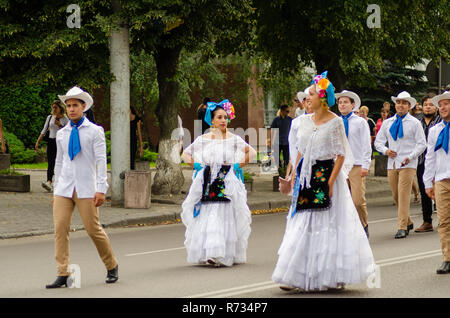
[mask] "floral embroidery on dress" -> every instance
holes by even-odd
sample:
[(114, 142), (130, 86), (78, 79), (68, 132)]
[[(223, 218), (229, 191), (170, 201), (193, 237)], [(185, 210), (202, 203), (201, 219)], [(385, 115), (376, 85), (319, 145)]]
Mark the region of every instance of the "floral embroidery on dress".
[(211, 170), (210, 166), (205, 167), (204, 176), (203, 194), (201, 201), (204, 202), (231, 201), (225, 196), (225, 182), (224, 180), (230, 170), (231, 166), (227, 165), (223, 165), (220, 169), (212, 183), (209, 182), (211, 175)]

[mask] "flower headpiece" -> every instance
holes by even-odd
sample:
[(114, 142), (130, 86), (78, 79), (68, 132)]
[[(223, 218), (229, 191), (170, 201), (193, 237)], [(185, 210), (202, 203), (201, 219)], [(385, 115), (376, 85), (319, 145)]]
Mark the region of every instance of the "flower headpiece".
[(212, 124), (211, 119), (212, 121), (211, 115), (214, 110), (218, 107), (224, 109), (228, 116), (228, 124), (229, 124), (231, 120), (235, 118), (235, 111), (234, 107), (231, 102), (227, 99), (220, 101), (220, 103), (210, 102), (207, 103), (207, 107), (205, 117), (204, 119), (206, 123), (207, 123), (211, 126)]
[(311, 82), (311, 84), (315, 84), (316, 88), (316, 92), (318, 93), (320, 98), (322, 99), (322, 103), (327, 103), (328, 107), (334, 106), (335, 102), (335, 96), (333, 84), (327, 79), (327, 71), (326, 71), (319, 75), (316, 75)]

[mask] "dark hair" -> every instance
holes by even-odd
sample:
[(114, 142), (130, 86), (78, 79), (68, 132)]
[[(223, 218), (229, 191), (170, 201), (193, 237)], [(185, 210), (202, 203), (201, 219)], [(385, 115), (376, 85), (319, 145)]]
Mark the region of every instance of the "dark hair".
[[(211, 113), (211, 118), (212, 120), (215, 116), (215, 112), (220, 109), (221, 109), (225, 111), (223, 108), (224, 107), (217, 106)], [(228, 117), (228, 112), (227, 115)]]
[(51, 106), (56, 105), (59, 107), (60, 113), (65, 114), (65, 107), (64, 107), (62, 102), (59, 100), (54, 100), (52, 104), (53, 105)]
[(130, 105), (130, 109), (132, 114), (135, 115), (137, 115), (136, 111), (134, 107)]
[(212, 100), (208, 97), (205, 97), (203, 100), (203, 104), (205, 104), (205, 105)]
[(284, 104), (282, 106), (281, 104), (280, 110), (282, 111), (288, 108), (289, 108), (289, 106)]
[(349, 98), (349, 99), (351, 103), (355, 103), (354, 99), (348, 96), (340, 96), (337, 100), (339, 101), (340, 98), (345, 97)]
[(421, 100), (421, 104), (423, 105), (428, 99), (434, 98), (432, 97), (436, 96), (436, 94), (432, 92), (427, 93)]

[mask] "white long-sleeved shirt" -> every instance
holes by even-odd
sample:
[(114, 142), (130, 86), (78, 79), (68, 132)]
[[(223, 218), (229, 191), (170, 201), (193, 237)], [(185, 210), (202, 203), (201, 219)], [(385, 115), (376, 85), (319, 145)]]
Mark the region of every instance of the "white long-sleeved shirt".
[(297, 137), (297, 132), (299, 128), (300, 118), (300, 117), (304, 115), (305, 114), (302, 114), (292, 120), (290, 129), (288, 137), (289, 148), (290, 162), (292, 166), (294, 166), (296, 162), (298, 151), (296, 139)]
[(358, 115), (352, 114), (348, 119), (348, 139), (354, 158), (354, 166), (361, 166), (361, 168), (368, 170), (370, 169), (372, 150), (371, 144), (370, 129), (368, 124), (366, 120)]
[[(402, 120), (404, 138), (399, 138), (395, 141), (392, 137), (389, 131), (390, 128), (396, 119), (396, 116), (391, 117), (383, 121), (383, 123), (375, 139), (375, 147), (380, 153), (385, 154), (388, 149), (395, 151), (398, 155), (394, 158), (388, 157), (388, 169), (390, 170), (394, 169), (409, 168), (417, 169), (419, 155), (425, 151), (426, 147), (426, 141), (424, 132), (419, 120), (415, 118), (408, 113)], [(406, 159), (404, 158), (409, 158), (410, 162), (401, 168), (401, 163)], [(386, 147), (386, 143), (388, 143), (388, 147)]]
[(438, 182), (446, 179), (450, 179), (450, 150), (448, 154), (441, 148), (436, 151), (434, 151), (437, 139), (440, 133), (445, 126), (442, 121), (431, 128), (428, 135), (427, 152), (425, 158), (425, 169), (423, 177), (424, 184), (425, 188), (433, 188), (433, 182)]
[(96, 192), (106, 193), (108, 188), (107, 177), (106, 145), (104, 132), (103, 128), (92, 123), (85, 117), (83, 122), (78, 129), (80, 140), (81, 150), (71, 161), (68, 152), (68, 147), (70, 136), (72, 129), (70, 123), (58, 131), (56, 137), (57, 151), (55, 170), (54, 195), (72, 198), (75, 189), (79, 198), (94, 198)]

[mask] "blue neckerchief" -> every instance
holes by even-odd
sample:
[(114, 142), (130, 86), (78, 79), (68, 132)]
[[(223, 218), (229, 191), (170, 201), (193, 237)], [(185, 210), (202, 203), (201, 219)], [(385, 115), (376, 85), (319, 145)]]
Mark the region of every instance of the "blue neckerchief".
[(389, 129), (391, 135), (396, 142), (397, 138), (403, 138), (404, 134), (403, 133), (403, 128), (402, 119), (408, 114), (406, 113), (405, 115), (401, 116), (400, 117), (397, 113), (396, 115), (396, 119)]
[(223, 107), (224, 104), (229, 102), (228, 98), (224, 100), (223, 99), (220, 103), (210, 102), (207, 103), (207, 107), (205, 115), (204, 120), (210, 127), (212, 124), (211, 119), (212, 121), (211, 115), (214, 110), (218, 107), (224, 108)]
[(445, 126), (441, 131), (438, 137), (435, 147), (435, 151), (436, 151), (441, 148), (448, 154), (449, 141), (450, 129), (450, 122), (447, 122), (443, 120), (442, 122)]
[(76, 155), (81, 151), (81, 147), (80, 142), (79, 133), (78, 129), (84, 121), (84, 115), (76, 124), (71, 121), (70, 122), (72, 129), (70, 136), (68, 150), (70, 159), (73, 160)]
[(349, 127), (348, 124), (348, 118), (354, 113), (352, 112), (348, 113), (350, 114), (345, 115), (341, 115), (342, 118), (344, 123), (345, 131), (347, 138), (348, 136)]
[(238, 179), (242, 181), (244, 183), (243, 171), (241, 167), (240, 168), (239, 163), (235, 163), (233, 166), (233, 168)]

